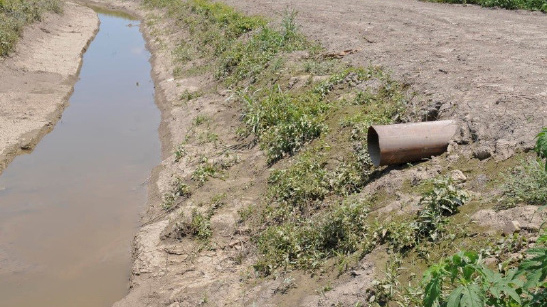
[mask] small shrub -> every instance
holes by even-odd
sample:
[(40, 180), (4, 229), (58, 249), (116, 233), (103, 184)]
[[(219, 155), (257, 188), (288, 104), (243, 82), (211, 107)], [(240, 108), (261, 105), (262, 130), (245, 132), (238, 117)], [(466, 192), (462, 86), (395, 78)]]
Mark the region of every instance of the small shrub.
[(214, 177), (217, 174), (218, 170), (217, 166), (211, 163), (209, 163), (207, 159), (203, 159), (200, 164), (192, 174), (191, 179), (194, 181), (198, 182), (198, 185), (201, 186), (206, 182), (208, 181), (210, 177)]
[(297, 152), (308, 142), (318, 137), (328, 129), (324, 122), (324, 116), (329, 106), (316, 95), (310, 92), (303, 94), (294, 95), (284, 92), (278, 87), (274, 87), (265, 94), (263, 98), (256, 98), (244, 95), (243, 98), (246, 103), (246, 108), (243, 119), (248, 128), (248, 132), (254, 134), (258, 137), (262, 147), (266, 152), (269, 162), (272, 163), (282, 158), (286, 155), (291, 155)]
[(286, 223), (282, 225), (269, 227), (256, 238), (259, 254), (259, 259), (255, 266), (256, 270), (266, 275), (271, 274), (276, 268), (296, 268), (313, 269), (318, 267), (322, 260), (340, 254), (350, 254), (361, 249), (369, 249), (367, 238), (367, 227), (366, 219), (369, 205), (365, 202), (354, 202), (342, 205), (329, 212), (305, 221), (301, 224), (295, 223)]
[(204, 115), (197, 115), (194, 119), (193, 124), (194, 126), (198, 126), (202, 125), (202, 124), (210, 121), (210, 118), (208, 116)]
[(251, 83), (255, 82), (257, 78), (274, 59), (281, 53), (302, 50), (309, 45), (304, 37), (296, 32), (296, 26), (294, 22), (295, 13), (288, 12), (282, 21), (282, 30), (277, 30), (264, 26), (247, 40), (239, 41), (220, 55), (219, 64), (219, 68), (216, 74), (217, 78), (223, 79), (229, 86), (233, 86), (246, 79)]
[(176, 202), (179, 197), (187, 197), (191, 195), (191, 192), (189, 186), (183, 182), (183, 180), (178, 176), (171, 184), (170, 191), (166, 193), (163, 197), (163, 201), (162, 206), (164, 210), (169, 211), (173, 209)]
[(212, 231), (210, 223), (211, 215), (204, 215), (196, 210), (193, 210), (190, 220), (185, 220), (177, 225), (179, 230), (179, 233), (183, 236), (191, 236), (203, 241), (207, 241), (212, 235)]
[(476, 252), (461, 252), (430, 267), (423, 276), (424, 292), (423, 303), (424, 307), (442, 306), (453, 307), (476, 306), (525, 306), (534, 307), (545, 306), (547, 295), (546, 289), (547, 285), (547, 235), (543, 234), (537, 241), (538, 246), (528, 249), (526, 258), (515, 268), (509, 270), (503, 274), (491, 270), (481, 263), (481, 259)]
[(184, 144), (179, 144), (176, 149), (174, 153), (175, 155), (175, 162), (179, 162), (183, 157), (187, 155), (187, 152), (184, 146)]
[(185, 101), (189, 101), (200, 97), (204, 94), (198, 91), (196, 92), (191, 92), (187, 90), (186, 90), (181, 94), (180, 99), (180, 100)]
[(283, 220), (289, 217), (297, 218), (308, 213), (316, 202), (323, 200), (325, 196), (329, 193), (329, 184), (327, 180), (327, 172), (324, 168), (324, 163), (321, 156), (310, 151), (302, 154), (289, 169), (277, 170), (273, 170), (268, 180), (269, 186), (268, 192), (272, 201), (271, 208), (275, 208), (270, 218), (274, 220), (279, 219)]
[(519, 166), (513, 169), (511, 173), (508, 174), (507, 181), (504, 186), (504, 203), (511, 206), (520, 203), (524, 203), (532, 205), (543, 205), (547, 204), (547, 173), (544, 169), (545, 167), (543, 162), (538, 159), (533, 159), (528, 162), (524, 162)]
[(425, 192), (420, 200), (420, 204), (423, 208), (418, 212), (418, 216), (416, 222), (417, 235), (419, 239), (425, 238), (434, 241), (438, 240), (442, 236), (446, 222), (446, 217), (457, 213), (458, 207), (462, 205), (467, 201), (469, 197), (467, 193), (457, 188), (449, 178), (442, 178), (434, 181), (432, 189)]

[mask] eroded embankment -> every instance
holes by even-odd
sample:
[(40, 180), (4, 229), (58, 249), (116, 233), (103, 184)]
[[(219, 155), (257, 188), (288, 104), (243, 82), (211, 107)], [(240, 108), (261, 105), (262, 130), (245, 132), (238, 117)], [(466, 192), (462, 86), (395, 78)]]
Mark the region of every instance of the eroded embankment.
[[(333, 304), (352, 306), (377, 301), (395, 300), (410, 305), (420, 300), (419, 294), (413, 295), (397, 285), (413, 284), (431, 263), (460, 249), (484, 250), (492, 263), (515, 262), (534, 241), (544, 215), (535, 214), (539, 198), (511, 199), (502, 188), (509, 178), (530, 180), (530, 173), (520, 170), (507, 175), (522, 158), (531, 159), (531, 167), (537, 170), (531, 155), (519, 151), (530, 147), (541, 123), (534, 112), (522, 131), (500, 129), (505, 121), (513, 121), (518, 114), (509, 112), (499, 121), (491, 120), (501, 112), (496, 103), (487, 103), (496, 112), (483, 116), (481, 102), (436, 103), (437, 89), (445, 102), (455, 95), (440, 74), (453, 81), (476, 80), (458, 85), (472, 90), (481, 77), (481, 63), (497, 64), (478, 55), (468, 71), (452, 75), (435, 60), (424, 49), (408, 60), (403, 53), (387, 52), (377, 61), (397, 70), (395, 75), (402, 78), (408, 65), (418, 73), (409, 85), (421, 90), (414, 94), (407, 83), (395, 81), (379, 67), (347, 67), (347, 58), (353, 63), (367, 63), (376, 57), (364, 56), (364, 49), (340, 51), (343, 30), (338, 25), (343, 18), (327, 9), (317, 9), (317, 2), (301, 2), (304, 30), (309, 31), (311, 22), (329, 51), (308, 44), (297, 32), (288, 16), (263, 30), (264, 21), (235, 13), (226, 7), (212, 7), (208, 1), (173, 2), (148, 1), (159, 8), (140, 8), (133, 2), (102, 1), (111, 6), (137, 10), (144, 19), (144, 30), (154, 56), (153, 65), (158, 106), (162, 107), (164, 158), (155, 186), (160, 196), (150, 200), (150, 206), (136, 240), (131, 293), (116, 306), (247, 306), (327, 306)], [(371, 169), (366, 154), (364, 134), (369, 124), (454, 117), (460, 119), (461, 137), (449, 147), (449, 154), (416, 165)], [(391, 19), (382, 25), (399, 24), (394, 16), (413, 7), (417, 10), (432, 10), (444, 16), (476, 14), (476, 8), (438, 6), (411, 1), (389, 2), (395, 11)], [(378, 32), (387, 41), (373, 50), (381, 55), (384, 50), (405, 50), (387, 43), (408, 39), (409, 49), (416, 41), (401, 24), (399, 36)], [(523, 226), (521, 234), (498, 243), (503, 226), (515, 220)], [(532, 97), (514, 110), (536, 107), (543, 113), (542, 91), (534, 87)], [(427, 42), (432, 28), (440, 28), (435, 17), (422, 21), (426, 28), (414, 32)], [(495, 101), (500, 93), (488, 94), (489, 85), (471, 93)], [(520, 13), (480, 11), (486, 20), (493, 13), (520, 19)], [(432, 208), (448, 198), (450, 207), (442, 216)], [(347, 13), (351, 18), (361, 14), (359, 4), (348, 4)], [(362, 42), (357, 22), (348, 42)], [(480, 115), (473, 126), (465, 116), (467, 109)], [(534, 68), (518, 67), (542, 78), (542, 72)], [(442, 36), (433, 42), (440, 48), (450, 39)], [(436, 214), (438, 224), (427, 221), (427, 215)], [(481, 30), (489, 34), (492, 24), (484, 24)], [(259, 10), (260, 6), (249, 4), (248, 9)], [(374, 5), (387, 11), (383, 5), (374, 1)], [(365, 47), (376, 42), (365, 40)], [(512, 156), (516, 147), (519, 159)], [(410, 18), (420, 24), (419, 16)], [(465, 45), (471, 48), (473, 37)], [(497, 159), (487, 159), (494, 152)], [(489, 82), (496, 76), (487, 74)], [(489, 133), (499, 128), (499, 134)]]
[(98, 29), (99, 21), (95, 12), (87, 7), (68, 2), (64, 6), (64, 11), (62, 15), (48, 14), (43, 21), (31, 25), (26, 28), (12, 56), (0, 60), (0, 110), (0, 173), (16, 155), (33, 149), (40, 139), (54, 127), (67, 103), (76, 81), (81, 64), (83, 54)]

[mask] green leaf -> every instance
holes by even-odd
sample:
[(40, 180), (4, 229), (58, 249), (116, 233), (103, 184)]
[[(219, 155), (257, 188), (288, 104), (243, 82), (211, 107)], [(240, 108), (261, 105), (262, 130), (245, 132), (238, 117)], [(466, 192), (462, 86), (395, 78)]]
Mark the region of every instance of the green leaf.
[(485, 296), (483, 292), (480, 287), (476, 284), (470, 284), (465, 287), (462, 291), (462, 297), (460, 302), (460, 306), (463, 307), (484, 307), (484, 300)]
[(432, 278), (425, 288), (424, 302), (424, 307), (432, 307), (437, 306), (437, 304), (441, 294), (441, 279), (439, 278)]
[(446, 307), (459, 307), (460, 305), (461, 298), (464, 288), (465, 287), (461, 286), (453, 290), (448, 299)]

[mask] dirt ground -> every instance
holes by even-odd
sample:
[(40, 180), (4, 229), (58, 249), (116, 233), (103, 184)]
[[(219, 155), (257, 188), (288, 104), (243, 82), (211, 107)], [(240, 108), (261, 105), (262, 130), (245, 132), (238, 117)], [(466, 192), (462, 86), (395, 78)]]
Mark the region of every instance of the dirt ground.
[[(287, 276), (263, 280), (253, 279), (250, 269), (253, 259), (245, 254), (249, 238), (248, 230), (238, 225), (238, 210), (259, 201), (267, 176), (264, 154), (257, 147), (245, 148), (235, 137), (240, 114), (229, 102), (229, 93), (220, 88), (182, 106), (179, 97), (187, 91), (194, 92), (215, 84), (209, 77), (173, 78), (171, 51), (184, 33), (169, 33), (170, 23), (161, 19), (159, 11), (149, 15), (138, 6), (139, 0), (80, 1), (129, 11), (145, 19), (142, 29), (151, 51), (157, 103), (162, 112), (162, 123), (159, 130), (163, 148), (163, 162), (154, 172), (150, 182), (149, 209), (144, 213), (142, 226), (135, 238), (130, 294), (113, 306), (329, 306), (340, 301), (342, 306), (353, 306), (353, 302), (363, 299), (364, 292), (372, 283), (376, 269), (365, 256), (354, 269), (339, 276), (330, 292), (317, 293), (317, 285), (330, 284), (330, 276), (293, 275), (294, 283), (301, 286), (285, 295), (280, 295), (287, 286)], [(304, 34), (318, 41), (330, 51), (358, 50), (344, 59), (356, 65), (381, 65), (392, 71), (395, 78), (409, 84), (417, 94), (413, 101), (417, 117), (423, 109), (428, 112), (428, 119), (449, 118), (459, 121), (461, 133), (457, 140), (460, 145), (451, 149), (458, 155), (485, 158), (491, 155), (497, 160), (507, 159), (517, 151), (530, 149), (541, 126), (547, 125), (547, 32), (547, 16), (539, 13), (485, 9), (473, 6), (444, 5), (407, 0), (368, 0), (364, 1), (340, 0), (273, 1), (265, 0), (223, 0), (247, 13), (265, 15), (277, 21), (288, 8), (298, 11), (297, 22)], [(176, 176), (189, 176), (197, 165), (195, 158), (210, 152), (217, 159), (224, 159), (225, 155), (237, 156), (240, 162), (231, 169), (228, 180), (212, 180), (197, 191), (177, 210), (165, 214), (161, 207), (161, 195), (167, 192)], [(224, 206), (212, 218), (214, 249), (202, 250), (191, 240), (172, 237), (173, 220), (180, 215), (187, 216), (218, 192), (229, 195)], [(434, 161), (430, 164), (409, 171), (393, 170), (364, 190), (384, 189), (389, 193), (395, 193), (407, 178), (421, 180), (440, 174), (442, 161)], [(218, 145), (191, 143), (185, 147), (186, 157), (175, 163), (173, 153), (192, 128), (196, 115), (212, 117), (211, 130), (218, 134)], [(485, 211), (476, 217), (503, 221), (515, 219), (522, 214), (515, 211), (508, 216), (497, 216), (495, 212)], [(476, 180), (470, 177), (469, 184), (475, 184)], [(6, 131), (1, 120), (0, 131)]]
[(31, 151), (43, 136), (53, 128), (67, 104), (77, 78), (83, 54), (98, 29), (99, 21), (97, 15), (89, 8), (69, 2), (64, 7), (64, 15), (49, 14), (40, 22), (27, 27), (12, 56), (0, 60), (0, 173), (17, 154)]

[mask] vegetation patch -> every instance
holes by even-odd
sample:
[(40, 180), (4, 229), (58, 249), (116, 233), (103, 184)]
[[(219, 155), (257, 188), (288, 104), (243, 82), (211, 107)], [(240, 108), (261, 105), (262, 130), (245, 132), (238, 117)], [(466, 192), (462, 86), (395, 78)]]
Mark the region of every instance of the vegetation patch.
[(547, 171), (544, 169), (545, 165), (540, 159), (531, 159), (528, 161), (523, 161), (520, 166), (515, 167), (510, 173), (504, 187), (504, 205), (510, 207), (518, 204), (541, 205), (547, 204)]
[(13, 51), (18, 40), (25, 26), (36, 21), (41, 21), (43, 14), (47, 12), (62, 13), (62, 5), (60, 1), (56, 0), (0, 0), (0, 56), (6, 56), (9, 52)]
[(451, 3), (464, 4), (475, 4), (480, 5), (484, 7), (496, 7), (513, 10), (516, 9), (521, 9), (537, 11), (547, 12), (547, 0), (427, 0), (433, 2)]
[(428, 269), (424, 276), (424, 286), (423, 306), (427, 307), (440, 306), (454, 307), (467, 306), (544, 306), (547, 299), (547, 244), (547, 235), (543, 234), (538, 240), (538, 246), (527, 250), (527, 258), (520, 263), (517, 267), (500, 273), (489, 268), (483, 264), (478, 253), (474, 252), (461, 252), (441, 261)]
[(267, 228), (257, 239), (257, 244), (261, 257), (254, 267), (263, 274), (269, 274), (278, 268), (298, 268), (311, 269), (319, 267), (324, 259), (340, 254), (350, 254), (360, 250), (369, 250), (367, 235), (370, 231), (368, 226), (367, 219), (369, 203), (364, 202), (354, 202), (337, 206), (331, 211), (315, 216), (311, 219), (300, 222), (289, 222)]

